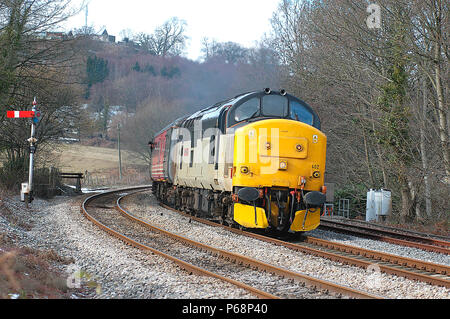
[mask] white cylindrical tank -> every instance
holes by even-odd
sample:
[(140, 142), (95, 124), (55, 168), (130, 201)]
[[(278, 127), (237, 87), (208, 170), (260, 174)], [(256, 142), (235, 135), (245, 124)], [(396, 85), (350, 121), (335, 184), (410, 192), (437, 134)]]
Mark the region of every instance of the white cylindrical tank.
[(367, 193), (366, 213), (366, 221), (368, 222), (377, 220), (376, 219), (375, 200), (375, 190), (370, 189)]
[(391, 214), (392, 208), (392, 204), (391, 191), (387, 190), (375, 190), (371, 189), (367, 194), (366, 215), (366, 222), (374, 221), (378, 221), (382, 219)]
[(391, 191), (382, 189), (381, 192), (382, 196), (381, 209), (381, 216), (387, 216), (391, 214), (392, 210), (392, 204)]
[(381, 191), (377, 190), (375, 191), (374, 192), (374, 200), (376, 220), (378, 221), (378, 216), (381, 216), (382, 214), (382, 205), (383, 195)]

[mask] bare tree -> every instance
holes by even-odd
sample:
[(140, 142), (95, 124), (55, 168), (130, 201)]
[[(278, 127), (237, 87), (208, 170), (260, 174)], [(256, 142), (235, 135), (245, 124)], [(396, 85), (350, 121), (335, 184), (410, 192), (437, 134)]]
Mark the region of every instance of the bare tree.
[(75, 40), (65, 39), (63, 35), (58, 35), (59, 39), (52, 39), (47, 36), (47, 32), (54, 30), (59, 24), (77, 11), (71, 8), (71, 0), (36, 0), (32, 1), (18, 0), (5, 0), (0, 2), (0, 151), (6, 153), (8, 163), (24, 163), (28, 149), (26, 140), (29, 136), (29, 123), (25, 121), (13, 121), (5, 119), (6, 110), (29, 110), (34, 96), (38, 98), (39, 106), (44, 115), (38, 129), (37, 136), (41, 144), (47, 142), (52, 138), (62, 136), (66, 133), (65, 129), (74, 127), (76, 102), (75, 98), (77, 90), (75, 86), (68, 87), (80, 81), (75, 78), (77, 71), (77, 54), (72, 46)]
[(185, 49), (187, 37), (185, 34), (186, 22), (175, 17), (173, 17), (167, 21), (161, 26), (156, 29), (153, 34), (140, 33), (135, 37), (135, 41), (152, 54), (162, 56), (173, 55), (171, 56), (181, 55)]
[(214, 39), (210, 41), (205, 37), (202, 41), (203, 46), (202, 51), (204, 54), (203, 59), (206, 61), (213, 59), (217, 60), (221, 60), (226, 63), (232, 64), (241, 63), (246, 63), (248, 60), (249, 50), (243, 47), (239, 44), (234, 42), (228, 42), (220, 43), (215, 40)]
[(424, 1), (414, 0), (412, 4), (413, 12), (410, 19), (410, 24), (413, 30), (409, 34), (409, 46), (413, 52), (412, 57), (415, 61), (423, 74), (428, 78), (434, 90), (437, 102), (435, 109), (437, 113), (439, 121), (438, 125), (441, 148), (445, 170), (445, 178), (446, 183), (450, 183), (450, 173), (448, 113), (448, 106), (446, 101), (445, 92), (448, 91), (448, 77), (449, 45), (448, 33), (449, 19), (449, 3), (440, 0)]
[(151, 160), (151, 151), (148, 145), (148, 142), (153, 139), (156, 133), (166, 126), (178, 116), (179, 109), (175, 108), (175, 103), (162, 98), (157, 98), (153, 97), (142, 102), (134, 116), (124, 119), (122, 132), (123, 144), (127, 149), (139, 154), (139, 157), (150, 164)]
[[(441, 205), (440, 196), (430, 190), (433, 184), (448, 183), (448, 107), (446, 103), (448, 92), (448, 54), (448, 6), (444, 1), (388, 0), (377, 1), (381, 8), (382, 20), (380, 28), (370, 29), (367, 24), (367, 2), (353, 0), (308, 2), (298, 0), (286, 1), (282, 0), (272, 19), (273, 34), (271, 43), (284, 67), (284, 77), (289, 89), (305, 99), (318, 109), (326, 132), (329, 138), (327, 174), (343, 184), (363, 185), (366, 189), (380, 186), (393, 189), (395, 198), (400, 198), (401, 205), (393, 204), (402, 219), (410, 219), (431, 216), (433, 206)], [(431, 85), (433, 92), (421, 85), (424, 76)], [(440, 145), (441, 162), (435, 155), (436, 145)], [(437, 189), (449, 189), (444, 186)]]

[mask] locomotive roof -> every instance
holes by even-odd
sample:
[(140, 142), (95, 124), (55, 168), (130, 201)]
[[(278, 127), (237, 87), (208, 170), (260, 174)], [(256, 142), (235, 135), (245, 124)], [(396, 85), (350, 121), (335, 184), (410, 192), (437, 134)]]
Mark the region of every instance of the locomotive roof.
[(161, 134), (169, 129), (173, 127), (177, 127), (177, 126), (181, 125), (181, 124), (187, 117), (188, 116), (184, 116), (172, 122), (165, 127), (154, 135), (155, 137)]
[[(236, 96), (230, 99), (223, 101), (217, 103), (211, 106), (205, 108), (190, 115), (186, 115), (174, 121), (158, 132), (155, 136), (157, 136), (171, 128), (176, 127), (180, 127), (189, 120), (197, 119), (207, 114), (215, 112), (225, 107), (231, 107), (243, 99), (245, 99), (257, 96), (262, 96), (268, 94), (263, 91), (251, 91)], [(294, 96), (289, 94), (285, 94), (289, 99), (293, 99), (298, 101), (314, 114), (320, 124), (320, 120), (317, 114), (308, 104)], [(269, 94), (274, 94), (281, 95), (281, 93), (277, 91), (273, 91)]]

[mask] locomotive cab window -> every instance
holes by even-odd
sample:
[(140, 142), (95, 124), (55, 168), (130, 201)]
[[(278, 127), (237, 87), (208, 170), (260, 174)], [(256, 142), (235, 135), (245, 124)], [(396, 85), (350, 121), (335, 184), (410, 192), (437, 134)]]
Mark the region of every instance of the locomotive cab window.
[(288, 100), (286, 97), (277, 95), (267, 95), (262, 98), (262, 112), (263, 116), (265, 116), (286, 117), (288, 114)]
[(259, 114), (260, 108), (260, 99), (258, 98), (253, 98), (240, 105), (235, 111), (234, 109), (234, 114), (233, 118), (236, 122), (240, 122), (251, 118), (254, 117)]
[(290, 105), (290, 117), (294, 120), (299, 121), (305, 123), (309, 125), (313, 125), (314, 117), (314, 115), (307, 109), (304, 106), (297, 102), (291, 100)]

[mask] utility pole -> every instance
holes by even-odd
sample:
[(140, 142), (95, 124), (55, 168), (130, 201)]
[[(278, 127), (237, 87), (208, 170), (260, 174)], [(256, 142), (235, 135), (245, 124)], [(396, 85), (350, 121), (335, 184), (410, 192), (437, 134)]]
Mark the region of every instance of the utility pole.
[(117, 127), (118, 131), (118, 145), (119, 161), (119, 179), (122, 180), (122, 172), (121, 155), (120, 138), (120, 124), (119, 122)]

